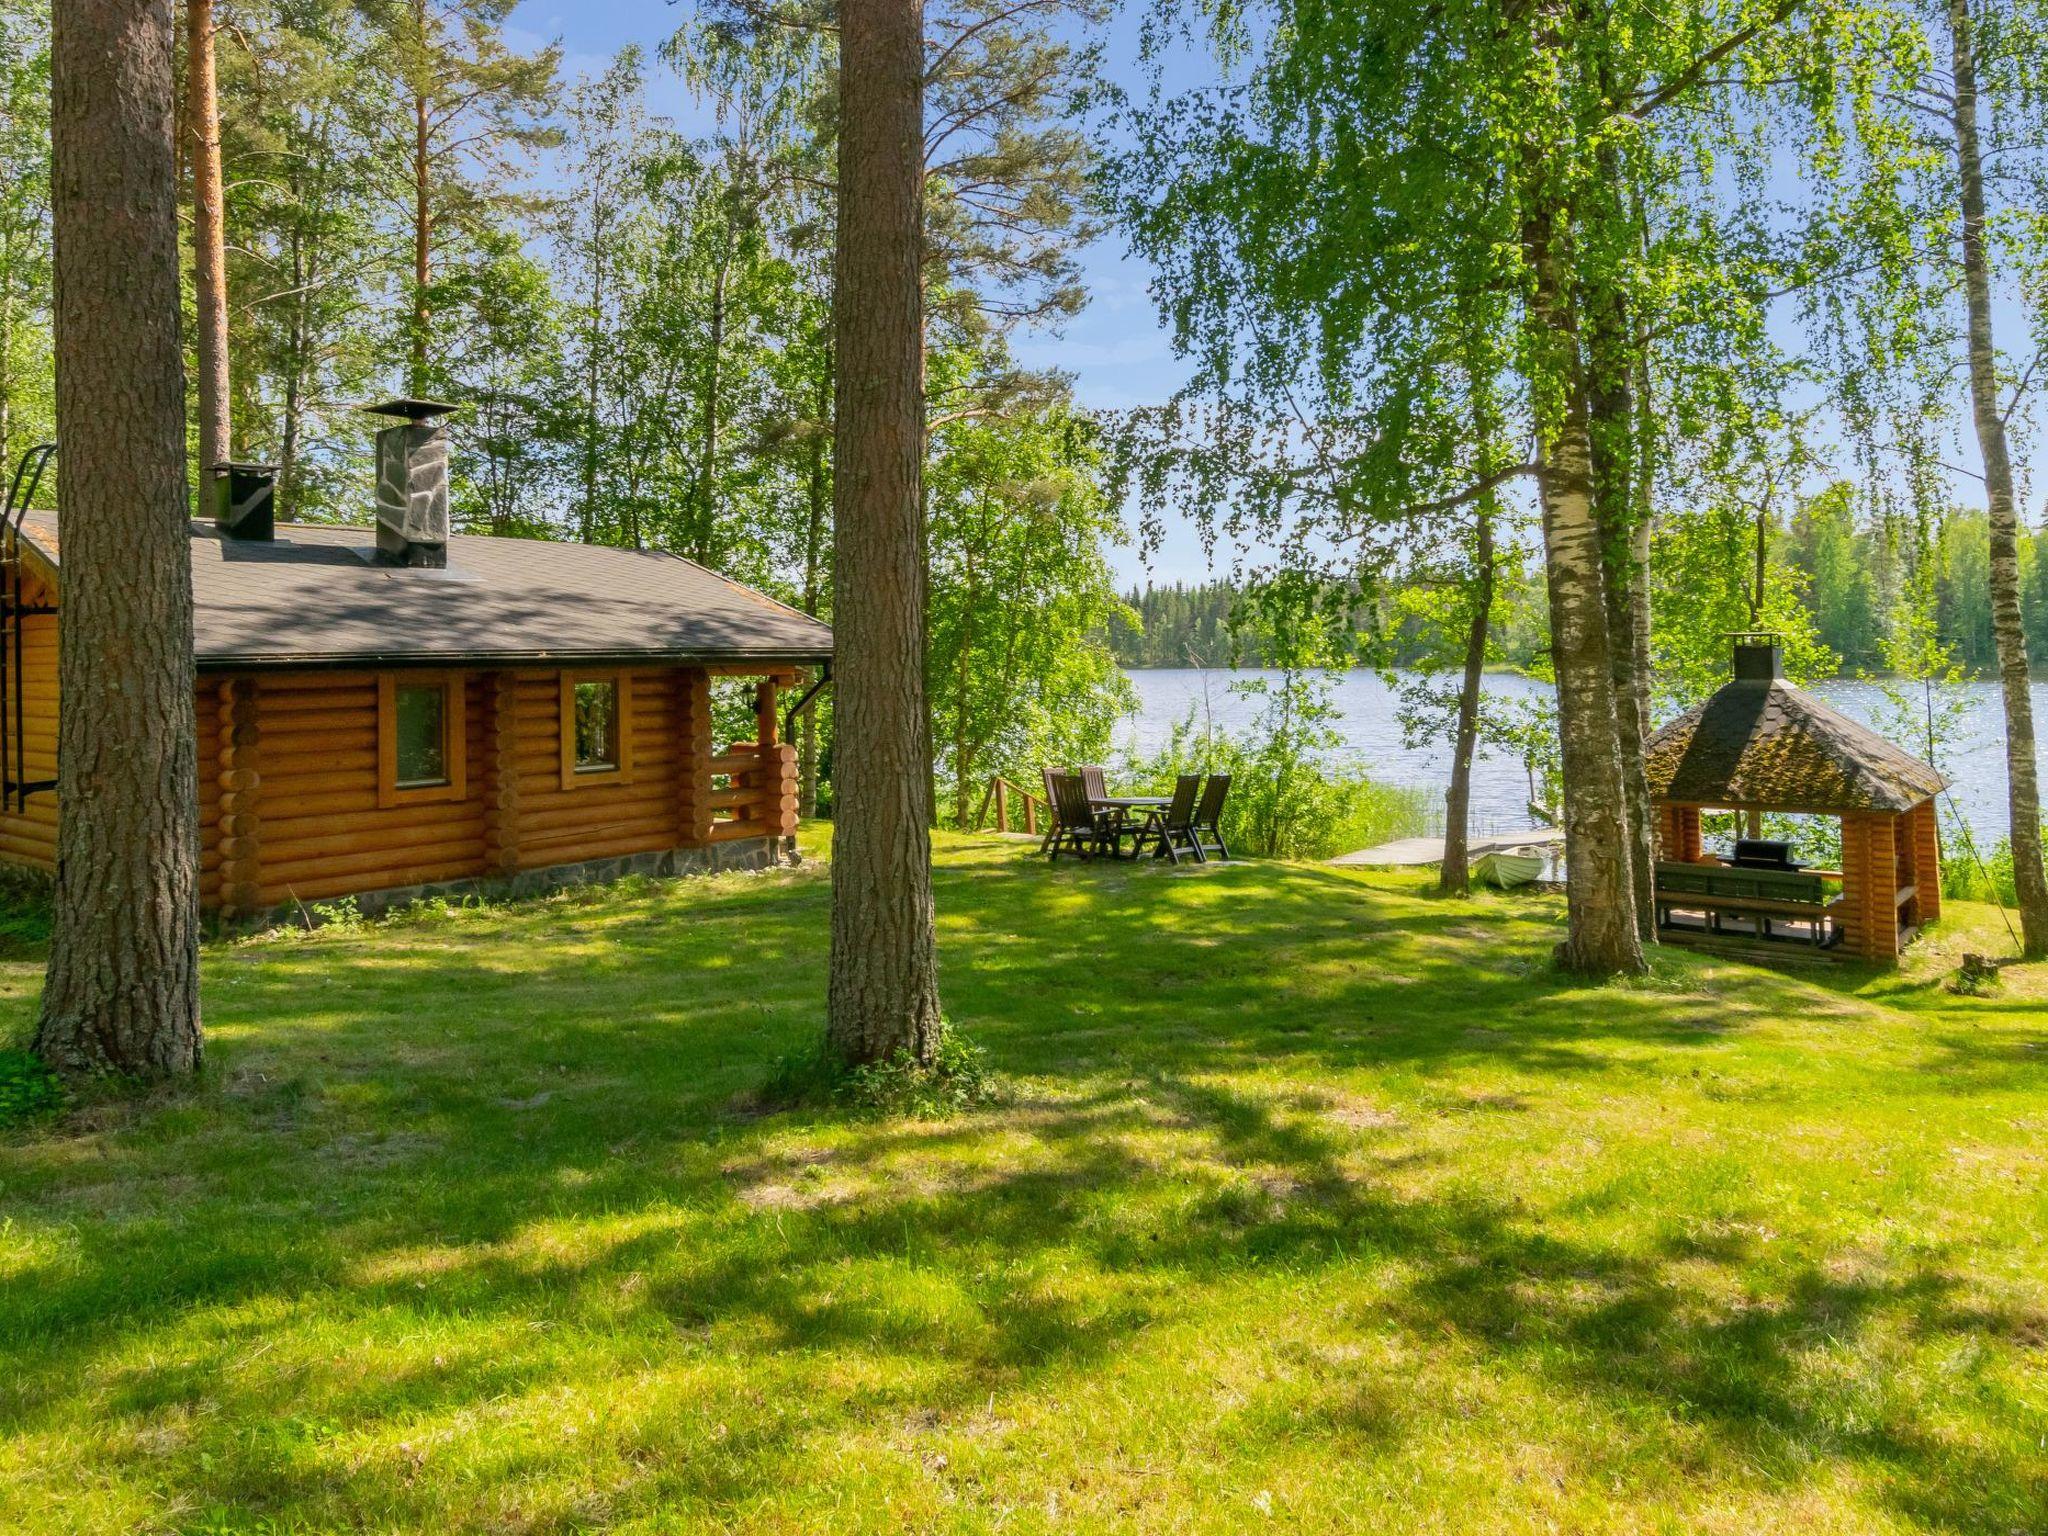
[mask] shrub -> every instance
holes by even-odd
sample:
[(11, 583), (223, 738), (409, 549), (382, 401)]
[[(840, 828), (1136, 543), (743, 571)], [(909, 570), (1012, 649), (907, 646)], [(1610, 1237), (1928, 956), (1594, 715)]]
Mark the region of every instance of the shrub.
[(2013, 852), (2009, 838), (2002, 838), (1987, 850), (1981, 848), (1966, 834), (1944, 838), (1942, 873), (1942, 894), (1949, 899), (1977, 901), (2017, 906), (2017, 886)]
[(50, 1116), (61, 1106), (64, 1095), (62, 1082), (41, 1060), (24, 1050), (0, 1048), (0, 1131)]
[(1313, 860), (1428, 830), (1432, 818), (1429, 797), (1423, 790), (1382, 784), (1356, 758), (1336, 750), (1331, 740), (1306, 740), (1297, 732), (1272, 731), (1259, 721), (1235, 736), (1205, 736), (1196, 728), (1192, 711), (1155, 754), (1127, 756), (1122, 771), (1154, 793), (1169, 793), (1178, 774), (1227, 772), (1233, 778), (1221, 829), (1233, 854)]
[(780, 1108), (827, 1104), (862, 1114), (894, 1118), (935, 1119), (998, 1103), (1004, 1098), (1000, 1080), (989, 1065), (986, 1053), (942, 1020), (932, 1065), (922, 1066), (904, 1051), (883, 1062), (850, 1068), (838, 1060), (823, 1040), (780, 1058), (759, 1095), (764, 1104)]
[(47, 877), (21, 870), (0, 870), (0, 957), (20, 957), (40, 953), (49, 940), (51, 923), (51, 889)]

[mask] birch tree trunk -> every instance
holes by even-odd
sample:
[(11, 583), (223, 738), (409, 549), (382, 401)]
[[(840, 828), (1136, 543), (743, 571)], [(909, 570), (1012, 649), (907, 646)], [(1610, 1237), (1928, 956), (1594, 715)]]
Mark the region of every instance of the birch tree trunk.
[(835, 661), (835, 822), (828, 1039), (841, 1059), (856, 1065), (904, 1054), (929, 1063), (940, 1029), (928, 832), (935, 808), (924, 655), (922, 494), (923, 420), (922, 293), (922, 0), (845, 0), (841, 7), (839, 215), (836, 240)]
[(1467, 895), (1470, 888), (1469, 859), (1470, 791), (1496, 570), (1492, 497), (1478, 501), (1474, 526), (1474, 563), (1469, 593), (1472, 606), (1458, 706), (1452, 775), (1446, 797), (1445, 849), (1439, 877), (1439, 891), (1447, 895)]
[(51, 949), (35, 1050), (56, 1069), (158, 1075), (191, 1071), (199, 1065), (197, 752), (179, 288), (173, 10), (166, 0), (66, 0), (54, 8), (53, 71), (56, 399), (60, 438), (72, 469), (59, 485), (63, 538), (57, 870)]
[(1564, 969), (1591, 976), (1639, 973), (1645, 968), (1633, 894), (1633, 857), (1619, 737), (1604, 550), (1594, 502), (1593, 467), (1577, 318), (1559, 244), (1567, 221), (1539, 177), (1524, 228), (1524, 247), (1534, 280), (1532, 316), (1564, 391), (1563, 419), (1538, 439), (1537, 460), (1564, 780), (1568, 934), (1557, 956)]
[(1635, 400), (1626, 359), (1627, 317), (1617, 295), (1608, 295), (1595, 302), (1590, 348), (1589, 433), (1596, 519), (1603, 547), (1609, 657), (1624, 799), (1631, 890), (1639, 933), (1645, 942), (1654, 940), (1654, 837), (1644, 753), (1649, 733), (1645, 680), (1639, 677), (1636, 632), (1640, 593), (1649, 577), (1637, 557), (1648, 552), (1635, 536), (1639, 511), (1634, 493)]
[(215, 66), (213, 0), (187, 0), (187, 116), (192, 170), (194, 275), (199, 456), (200, 516), (212, 516), (217, 511), (215, 466), (231, 456), (230, 376), (220, 127)]
[(2044, 874), (2037, 756), (2021, 605), (2016, 500), (2004, 417), (2000, 410), (1996, 351), (1993, 333), (1973, 23), (1967, 0), (1949, 0), (1954, 90), (1954, 125), (1962, 224), (1963, 263), (1968, 312), (1968, 348), (1973, 417), (1983, 463), (1988, 500), (1990, 601), (2005, 714), (2011, 839), (2026, 958), (2048, 958), (2048, 874)]

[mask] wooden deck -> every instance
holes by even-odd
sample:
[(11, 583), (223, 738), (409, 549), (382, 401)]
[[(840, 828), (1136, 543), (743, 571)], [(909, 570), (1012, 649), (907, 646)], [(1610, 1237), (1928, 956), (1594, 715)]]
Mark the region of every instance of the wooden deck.
[[(1446, 841), (1441, 837), (1414, 837), (1394, 841), (1337, 856), (1328, 862), (1341, 866), (1421, 866), (1442, 863)], [(1562, 847), (1565, 839), (1562, 828), (1538, 828), (1526, 832), (1473, 838), (1468, 841), (1468, 857), (1475, 860), (1486, 853), (1521, 848)]]

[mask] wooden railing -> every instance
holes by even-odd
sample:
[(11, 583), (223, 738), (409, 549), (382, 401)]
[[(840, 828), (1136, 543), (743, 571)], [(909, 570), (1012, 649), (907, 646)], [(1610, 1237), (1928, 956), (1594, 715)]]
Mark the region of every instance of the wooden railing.
[(992, 775), (973, 821), (973, 829), (980, 830), (986, 822), (992, 803), (995, 811), (995, 830), (1005, 832), (1017, 830), (1012, 824), (1010, 805), (1013, 799), (1021, 800), (1023, 807), (1023, 831), (1035, 836), (1041, 831), (1041, 818), (1050, 816), (1050, 807), (1041, 796), (1013, 783), (999, 774)]
[(709, 770), (714, 782), (707, 799), (712, 818), (710, 837), (715, 842), (751, 837), (781, 837), (793, 833), (796, 825), (796, 770), (794, 749), (786, 745), (772, 745), (764, 751), (756, 742), (734, 743), (710, 761)]

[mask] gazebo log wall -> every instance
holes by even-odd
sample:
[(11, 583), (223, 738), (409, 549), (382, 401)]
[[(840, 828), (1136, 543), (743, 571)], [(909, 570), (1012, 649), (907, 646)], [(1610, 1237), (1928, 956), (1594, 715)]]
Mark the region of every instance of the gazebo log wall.
[(1910, 881), (1915, 885), (1916, 895), (1908, 910), (1907, 921), (1915, 926), (1937, 920), (1941, 915), (1941, 885), (1939, 844), (1935, 802), (1929, 799), (1901, 817), (1899, 831)]
[(1896, 960), (1899, 947), (1897, 816), (1879, 813), (1852, 813), (1842, 815), (1842, 868), (1844, 887), (1840, 917), (1846, 950), (1872, 960)]
[(1701, 822), (1701, 810), (1698, 806), (1664, 804), (1659, 807), (1659, 858), (1674, 862), (1697, 863), (1705, 861)]

